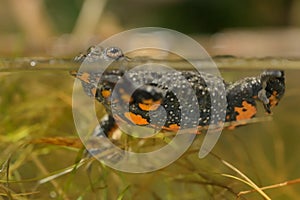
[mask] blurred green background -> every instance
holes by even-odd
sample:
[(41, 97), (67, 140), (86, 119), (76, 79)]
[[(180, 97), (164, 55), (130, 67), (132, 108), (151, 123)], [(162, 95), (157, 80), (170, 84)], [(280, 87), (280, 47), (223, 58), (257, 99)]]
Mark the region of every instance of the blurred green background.
[[(267, 64), (262, 67), (254, 60), (231, 60), (235, 67), (221, 68), (221, 74), (226, 81), (235, 81), (244, 77), (258, 75), (263, 69), (278, 66), (286, 72), (287, 89), (284, 98), (274, 110), (273, 120), (267, 121), (263, 118), (261, 122), (238, 128), (232, 131), (224, 130), (222, 135), (213, 152), (230, 163), (253, 180), (260, 187), (294, 180), (298, 183), (300, 175), (300, 160), (298, 156), (300, 152), (298, 125), (300, 118), (299, 68), (300, 48), (300, 1), (294, 0), (243, 0), (163, 0), (48, 0), (0, 0), (0, 59), (9, 58), (13, 65), (15, 57), (72, 58), (92, 45), (98, 43), (114, 34), (133, 28), (155, 26), (173, 29), (189, 35), (201, 43), (211, 55), (231, 55), (248, 58), (259, 57)], [(0, 199), (7, 199), (119, 199), (234, 199), (264, 199), (256, 192), (239, 196), (239, 192), (253, 189), (240, 181), (225, 177), (224, 173), (239, 177), (237, 173), (225, 166), (222, 162), (211, 155), (201, 160), (196, 157), (204, 135), (198, 136), (194, 144), (184, 156), (173, 164), (161, 170), (145, 174), (131, 174), (118, 172), (96, 162), (85, 165), (63, 176), (58, 175), (76, 162), (82, 156), (78, 148), (64, 147), (43, 143), (34, 145), (29, 143), (32, 139), (46, 138), (58, 136), (65, 138), (78, 139), (72, 116), (72, 95), (74, 79), (64, 70), (39, 70), (38, 66), (33, 70), (20, 69), (13, 72), (0, 71)], [(288, 182), (288, 186), (265, 190), (271, 198), (276, 200), (297, 199), (300, 195), (300, 184), (294, 184)], [(39, 183), (51, 175), (58, 176), (44, 183)], [(97, 106), (100, 117), (104, 112), (102, 106)], [(295, 61), (293, 68), (289, 68), (291, 61)], [(13, 179), (20, 182), (8, 182)], [(1, 59), (0, 65), (6, 64)]]
[[(219, 1), (215, 0), (166, 0), (162, 1), (132, 0), (119, 1), (115, 0), (35, 0), (22, 1), (14, 0), (1, 0), (0, 15), (0, 51), (2, 55), (39, 55), (70, 56), (92, 44), (97, 43), (114, 34), (129, 29), (138, 27), (155, 26), (173, 29), (192, 36), (203, 44), (211, 54), (234, 54), (246, 56), (254, 56), (256, 51), (256, 56), (271, 55), (291, 56), (298, 56), (299, 48), (294, 44), (299, 42), (299, 32), (297, 28), (300, 24), (300, 3), (296, 0), (276, 0), (272, 1), (246, 0), (242, 1), (234, 0)], [(252, 43), (257, 44), (255, 48)], [(272, 46), (272, 48), (265, 47)]]

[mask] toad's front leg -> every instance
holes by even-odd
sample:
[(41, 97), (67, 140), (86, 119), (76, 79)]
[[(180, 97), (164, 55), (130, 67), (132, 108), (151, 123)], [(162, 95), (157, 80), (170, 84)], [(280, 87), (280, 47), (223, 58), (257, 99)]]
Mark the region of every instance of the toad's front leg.
[(88, 139), (86, 143), (86, 148), (89, 153), (90, 154), (97, 158), (106, 161), (116, 163), (122, 159), (124, 155), (122, 150), (115, 144), (114, 145), (114, 141), (112, 141), (107, 137), (111, 137), (118, 127), (113, 117), (109, 115), (105, 115), (102, 119), (99, 124), (95, 129), (93, 133)]

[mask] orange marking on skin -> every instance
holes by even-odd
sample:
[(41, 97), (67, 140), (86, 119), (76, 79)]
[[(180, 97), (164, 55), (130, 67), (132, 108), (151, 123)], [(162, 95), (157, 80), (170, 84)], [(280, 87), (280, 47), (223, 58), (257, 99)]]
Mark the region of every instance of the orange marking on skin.
[(119, 91), (122, 95), (123, 94), (125, 93), (125, 90), (122, 88), (120, 88)]
[(253, 117), (256, 113), (257, 110), (256, 110), (255, 106), (254, 106), (246, 101), (243, 101), (242, 103), (242, 107), (235, 107), (234, 110), (239, 114), (236, 116), (236, 120), (240, 120), (249, 119)]
[(104, 98), (108, 98), (111, 94), (111, 91), (109, 90), (103, 90), (101, 93), (101, 94)]
[[(205, 130), (209, 129), (207, 127), (199, 126), (198, 125), (197, 129), (193, 128), (189, 128), (187, 129), (181, 130), (181, 134), (202, 134), (203, 129), (204, 130)], [(177, 132), (180, 128), (180, 126), (176, 124), (171, 124), (171, 125), (167, 127), (165, 126), (162, 127), (163, 132), (164, 131)], [(157, 128), (156, 126), (155, 128)]]
[(169, 127), (163, 126), (162, 129), (165, 130), (175, 132), (179, 130), (179, 128), (181, 127), (176, 124), (172, 124), (168, 126)]
[(116, 125), (114, 126), (109, 130), (107, 134), (109, 138), (112, 138), (114, 133), (116, 132), (117, 129), (118, 131), (118, 126)]
[(78, 79), (86, 83), (90, 83), (89, 77), (90, 79), (90, 74), (89, 74), (85, 72), (85, 73), (80, 74), (82, 75), (77, 76)]
[(124, 114), (126, 118), (133, 122), (134, 124), (139, 125), (146, 125), (150, 123), (140, 115), (135, 114), (130, 112), (127, 112)]
[(149, 105), (140, 103), (138, 104), (141, 109), (145, 111), (152, 111), (157, 109), (160, 105), (160, 104)]
[(121, 96), (122, 100), (125, 102), (131, 103), (133, 100), (134, 99), (130, 98), (132, 97), (126, 94), (125, 94)]
[(71, 72), (70, 70), (70, 75), (76, 77), (77, 75), (77, 71), (72, 70)]
[(92, 88), (91, 91), (94, 97), (95, 95), (96, 97), (96, 88)]
[(277, 94), (276, 90), (275, 92), (274, 90), (272, 94), (269, 98), (269, 103), (271, 108), (277, 105), (278, 103), (278, 99), (276, 98)]
[(129, 102), (129, 103), (133, 101), (132, 97), (126, 93), (126, 91), (122, 88), (120, 88), (119, 91), (121, 95), (121, 99), (125, 102)]
[(145, 104), (157, 104), (161, 102), (161, 100), (154, 101), (151, 99), (144, 99), (141, 101)]
[(236, 125), (231, 125), (225, 128), (229, 129), (227, 130), (234, 130), (236, 127)]
[(159, 105), (160, 107), (161, 100), (154, 101), (151, 99), (147, 100), (143, 100), (142, 103), (140, 103), (138, 104), (141, 109), (147, 111), (152, 111), (158, 109)]
[(179, 130), (180, 126), (179, 126), (176, 124), (173, 124), (169, 125), (169, 128), (173, 130)]

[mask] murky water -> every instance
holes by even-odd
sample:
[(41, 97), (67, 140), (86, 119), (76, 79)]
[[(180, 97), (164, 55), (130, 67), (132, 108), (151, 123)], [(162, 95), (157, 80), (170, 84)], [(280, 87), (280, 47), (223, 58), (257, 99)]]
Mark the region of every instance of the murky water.
[[(77, 137), (72, 116), (72, 95), (73, 79), (67, 71), (36, 70), (26, 71), (17, 71), (11, 72), (1, 72), (0, 77), (0, 134), (1, 163), (5, 163), (9, 157), (9, 180), (24, 180), (34, 177), (34, 181), (8, 185), (4, 186), (12, 189), (12, 195), (24, 192), (40, 191), (39, 194), (27, 195), (28, 199), (44, 199), (59, 196), (63, 199), (74, 199), (82, 197), (84, 199), (114, 199), (123, 195), (125, 199), (235, 199), (238, 192), (253, 189), (239, 181), (224, 177), (221, 173), (239, 176), (211, 154), (202, 160), (198, 159), (198, 151), (204, 136), (197, 136), (196, 140), (188, 152), (173, 164), (161, 170), (145, 174), (130, 174), (115, 171), (95, 162), (90, 168), (82, 167), (75, 172), (68, 174), (47, 183), (35, 187), (37, 181), (55, 171), (65, 168), (74, 164), (78, 155), (78, 149), (61, 147), (47, 144), (31, 145), (23, 145), (35, 138), (60, 136), (65, 137)], [(263, 116), (260, 122), (255, 123), (232, 130), (224, 130), (217, 144), (213, 150), (214, 154), (227, 161), (249, 177), (259, 186), (266, 186), (300, 178), (300, 144), (300, 134), (299, 130), (300, 120), (300, 78), (300, 69), (285, 69), (286, 79), (286, 92), (284, 97), (273, 111), (272, 120), (265, 120)], [(300, 195), (300, 183), (264, 191), (273, 199), (297, 199)], [(246, 76), (258, 75), (262, 70), (249, 68), (244, 70), (228, 69), (226, 67), (221, 70), (224, 78), (230, 82)], [(244, 199), (261, 199), (261, 195), (256, 192), (244, 195)], [(1, 179), (4, 183), (6, 179), (5, 173), (0, 171)], [(259, 110), (263, 110), (263, 106), (259, 106)], [(2, 165), (7, 169), (7, 165)]]

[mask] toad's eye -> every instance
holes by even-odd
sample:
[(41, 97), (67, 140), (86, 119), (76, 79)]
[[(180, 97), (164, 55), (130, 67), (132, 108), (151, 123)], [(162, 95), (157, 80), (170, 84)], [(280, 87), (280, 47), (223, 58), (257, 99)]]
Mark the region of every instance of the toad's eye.
[(122, 57), (124, 57), (124, 55), (121, 49), (117, 47), (109, 47), (105, 49), (105, 56), (106, 56), (111, 59), (115, 59), (116, 60)]

